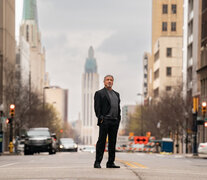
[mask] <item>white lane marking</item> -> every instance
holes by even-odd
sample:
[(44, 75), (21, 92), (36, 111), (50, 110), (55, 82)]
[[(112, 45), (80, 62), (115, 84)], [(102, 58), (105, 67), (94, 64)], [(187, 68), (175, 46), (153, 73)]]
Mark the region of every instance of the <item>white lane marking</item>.
[(5, 167), (11, 166), (16, 164), (20, 164), (18, 162), (17, 163), (13, 163), (2, 165), (1, 164), (0, 168)]

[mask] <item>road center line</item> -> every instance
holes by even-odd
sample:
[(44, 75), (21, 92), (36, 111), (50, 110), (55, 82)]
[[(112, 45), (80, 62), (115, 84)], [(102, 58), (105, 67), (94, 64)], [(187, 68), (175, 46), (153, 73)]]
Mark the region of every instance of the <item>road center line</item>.
[(147, 167), (139, 163), (135, 162), (130, 162), (132, 163), (139, 166), (139, 167), (143, 168), (147, 168)]
[(122, 160), (117, 159), (118, 161), (127, 165), (134, 168), (141, 168), (139, 167), (143, 168), (147, 168), (147, 167), (139, 163), (135, 162), (124, 161)]

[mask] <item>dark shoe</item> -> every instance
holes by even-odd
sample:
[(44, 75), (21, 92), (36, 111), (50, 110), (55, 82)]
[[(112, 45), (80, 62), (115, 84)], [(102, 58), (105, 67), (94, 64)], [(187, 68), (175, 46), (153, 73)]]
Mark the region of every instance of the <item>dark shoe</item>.
[(94, 168), (101, 168), (100, 163), (94, 163)]
[(120, 166), (118, 166), (113, 163), (114, 164), (106, 164), (106, 167), (109, 168), (120, 168)]

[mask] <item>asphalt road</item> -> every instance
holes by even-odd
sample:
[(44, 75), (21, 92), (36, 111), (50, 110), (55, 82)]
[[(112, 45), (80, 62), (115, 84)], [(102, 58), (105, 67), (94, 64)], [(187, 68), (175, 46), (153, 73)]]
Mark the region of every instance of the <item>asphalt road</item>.
[(0, 156), (0, 180), (71, 180), (157, 180), (192, 180), (207, 179), (207, 159), (203, 158), (198, 159), (196, 158), (187, 158), (182, 155), (167, 155), (155, 154), (133, 153), (117, 153), (116, 164), (122, 167), (119, 169), (112, 169), (104, 168), (107, 160), (107, 154), (105, 154), (101, 169), (94, 169), (93, 166), (95, 154), (83, 152), (74, 153), (70, 152), (68, 153), (58, 153), (55, 155), (48, 155), (47, 153), (37, 154), (30, 156), (18, 155)]

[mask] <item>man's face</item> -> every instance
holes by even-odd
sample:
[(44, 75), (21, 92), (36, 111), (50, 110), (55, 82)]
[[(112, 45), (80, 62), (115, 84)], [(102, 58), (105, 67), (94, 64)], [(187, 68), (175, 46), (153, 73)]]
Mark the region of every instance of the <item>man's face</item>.
[(113, 85), (113, 78), (111, 76), (107, 76), (106, 78), (105, 76), (104, 82), (104, 86), (109, 89), (111, 89)]

